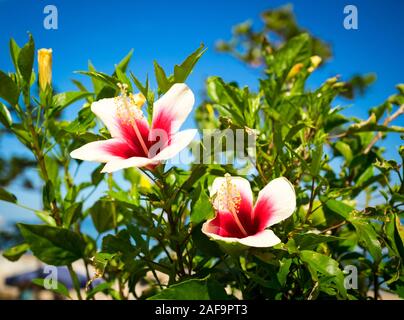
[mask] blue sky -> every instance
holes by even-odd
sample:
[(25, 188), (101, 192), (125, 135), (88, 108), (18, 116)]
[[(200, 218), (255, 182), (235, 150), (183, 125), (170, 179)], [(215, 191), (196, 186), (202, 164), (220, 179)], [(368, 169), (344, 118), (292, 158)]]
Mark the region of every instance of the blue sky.
[[(197, 104), (206, 76), (219, 75), (228, 81), (235, 80), (241, 84), (256, 88), (259, 71), (250, 69), (229, 56), (214, 52), (214, 42), (219, 39), (229, 39), (234, 24), (250, 19), (259, 27), (259, 12), (288, 3), (287, 1), (242, 0), (206, 0), (202, 1), (164, 0), (147, 0), (123, 1), (89, 0), (85, 1), (71, 0), (0, 0), (0, 70), (13, 71), (8, 51), (8, 41), (11, 36), (20, 44), (26, 43), (28, 30), (34, 35), (37, 47), (52, 47), (54, 54), (54, 83), (60, 91), (75, 89), (69, 80), (73, 78), (86, 80), (84, 76), (74, 75), (73, 71), (86, 69), (89, 58), (99, 71), (112, 72), (114, 65), (133, 47), (134, 55), (130, 68), (139, 78), (144, 79), (147, 73), (153, 75), (153, 59), (157, 60), (166, 70), (170, 70), (203, 42), (209, 48), (189, 79), (188, 84), (197, 95)], [(344, 113), (352, 116), (367, 117), (367, 109), (379, 104), (396, 91), (394, 85), (403, 81), (403, 71), (402, 54), (404, 50), (404, 42), (402, 42), (404, 2), (391, 0), (333, 1), (307, 0), (303, 1), (291, 1), (299, 24), (332, 45), (334, 56), (330, 63), (311, 76), (310, 86), (318, 85), (327, 78), (339, 74), (345, 79), (356, 73), (376, 72), (378, 79), (366, 96), (354, 101), (342, 101), (351, 107)], [(346, 4), (356, 4), (359, 14), (359, 30), (345, 30), (342, 25), (344, 17), (343, 9)], [(43, 8), (49, 4), (57, 5), (59, 17), (59, 30), (46, 30), (43, 26)], [(30, 216), (24, 211), (0, 202), (0, 217), (15, 220)], [(24, 203), (39, 207), (39, 195), (16, 188), (12, 190), (19, 196), (23, 195)], [(397, 149), (402, 140), (396, 135), (384, 142), (390, 157), (397, 159)], [(0, 153), (20, 152), (18, 146), (10, 148), (8, 142), (0, 146)], [(66, 116), (72, 118), (78, 110), (78, 106), (70, 109)], [(402, 117), (394, 123), (404, 125)], [(191, 119), (185, 126), (193, 127)]]

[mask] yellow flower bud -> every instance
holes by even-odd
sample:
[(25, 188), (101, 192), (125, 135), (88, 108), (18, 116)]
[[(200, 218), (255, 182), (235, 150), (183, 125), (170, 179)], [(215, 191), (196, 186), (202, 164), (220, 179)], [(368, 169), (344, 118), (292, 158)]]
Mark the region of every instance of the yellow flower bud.
[(311, 64), (312, 65), (308, 68), (308, 72), (310, 72), (310, 73), (314, 71), (320, 64), (322, 62), (322, 58), (319, 56), (315, 55), (310, 58)]
[(206, 106), (206, 110), (207, 110), (210, 117), (214, 117), (214, 111), (212, 105), (208, 103), (209, 104), (204, 105)]
[(140, 109), (144, 104), (146, 100), (145, 96), (141, 93), (139, 93), (131, 95), (131, 99), (132, 99), (134, 105), (138, 107)]
[(38, 51), (38, 64), (39, 80), (39, 84), (42, 91), (44, 91), (49, 84), (50, 87), (52, 80), (52, 49), (41, 49), (39, 50)]
[(300, 72), (304, 65), (302, 64), (304, 63), (298, 63), (294, 65), (291, 69), (288, 74), (287, 79), (290, 79), (294, 77)]

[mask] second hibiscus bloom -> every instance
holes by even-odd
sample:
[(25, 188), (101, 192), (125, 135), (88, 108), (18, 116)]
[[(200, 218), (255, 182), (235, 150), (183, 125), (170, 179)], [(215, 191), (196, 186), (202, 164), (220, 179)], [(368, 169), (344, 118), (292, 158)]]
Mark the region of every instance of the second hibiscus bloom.
[(112, 139), (92, 142), (72, 151), (71, 156), (76, 159), (107, 163), (101, 172), (111, 172), (130, 167), (146, 167), (151, 168), (163, 161), (171, 158), (188, 146), (198, 131), (194, 129), (179, 131), (180, 127), (186, 119), (191, 111), (194, 103), (194, 96), (191, 90), (184, 84), (174, 84), (161, 98), (154, 103), (152, 122), (150, 127), (141, 110), (145, 98), (140, 94), (136, 95), (127, 94), (125, 86), (121, 86), (122, 91), (121, 95), (115, 98), (102, 99), (93, 103), (91, 109), (101, 120), (110, 132)]
[(273, 232), (267, 228), (291, 216), (296, 207), (296, 198), (294, 189), (292, 185), (286, 178), (282, 177), (275, 179), (270, 182), (259, 192), (257, 200), (254, 206), (252, 192), (249, 181), (240, 177), (233, 177), (227, 175), (223, 178), (216, 178), (213, 183), (211, 190), (212, 201), (216, 214), (215, 218), (211, 219), (204, 223), (202, 231), (212, 239), (229, 244), (240, 244), (248, 247), (270, 247), (282, 242)]

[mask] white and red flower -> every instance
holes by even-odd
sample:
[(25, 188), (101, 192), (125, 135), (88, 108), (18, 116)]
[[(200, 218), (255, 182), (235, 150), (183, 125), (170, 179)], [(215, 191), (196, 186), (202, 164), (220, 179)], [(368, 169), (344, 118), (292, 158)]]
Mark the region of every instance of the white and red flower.
[(186, 119), (191, 111), (194, 103), (194, 96), (191, 90), (184, 84), (174, 84), (159, 100), (154, 103), (151, 128), (140, 109), (145, 100), (142, 94), (135, 95), (127, 94), (124, 86), (120, 97), (103, 99), (93, 103), (90, 108), (101, 120), (110, 132), (112, 138), (107, 140), (91, 142), (71, 152), (71, 157), (76, 159), (106, 163), (102, 171), (110, 173), (122, 169), (132, 167), (142, 167), (153, 168), (158, 164), (173, 157), (190, 144), (198, 130), (194, 129), (179, 131), (180, 127)]
[(216, 178), (213, 183), (211, 190), (211, 194), (213, 206), (216, 212), (215, 218), (208, 220), (203, 224), (202, 231), (211, 239), (220, 241), (229, 244), (239, 244), (250, 247), (270, 247), (282, 242), (273, 232), (267, 228), (284, 220), (291, 216), (296, 207), (296, 197), (294, 189), (292, 185), (286, 178), (282, 177), (273, 180), (266, 185), (259, 193), (254, 206), (253, 203), (253, 196), (249, 181), (240, 177), (232, 177), (226, 174), (224, 178)]

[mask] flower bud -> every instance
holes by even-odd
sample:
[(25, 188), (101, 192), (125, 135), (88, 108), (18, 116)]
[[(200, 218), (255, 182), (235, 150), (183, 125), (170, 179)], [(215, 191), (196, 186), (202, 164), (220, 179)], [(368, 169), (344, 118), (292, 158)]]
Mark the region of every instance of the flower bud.
[(287, 79), (291, 79), (293, 78), (300, 72), (304, 65), (302, 64), (304, 63), (298, 63), (294, 65), (289, 72), (287, 76)]
[(322, 58), (320, 56), (316, 55), (311, 57), (310, 56), (311, 65), (308, 69), (308, 73), (309, 71), (310, 73), (314, 71), (320, 64), (322, 62)]
[(52, 49), (42, 49), (38, 50), (38, 64), (39, 80), (39, 84), (42, 91), (46, 91), (45, 90), (47, 86), (51, 86), (52, 78)]

